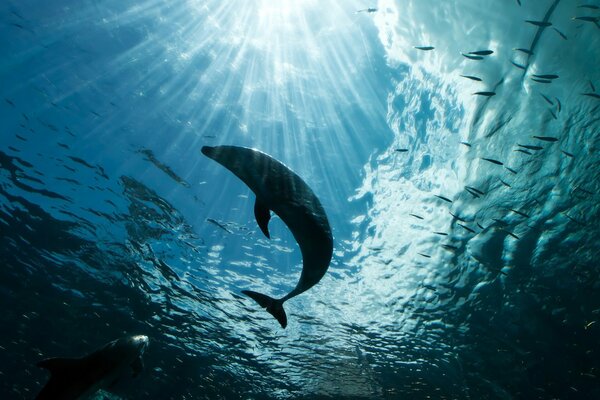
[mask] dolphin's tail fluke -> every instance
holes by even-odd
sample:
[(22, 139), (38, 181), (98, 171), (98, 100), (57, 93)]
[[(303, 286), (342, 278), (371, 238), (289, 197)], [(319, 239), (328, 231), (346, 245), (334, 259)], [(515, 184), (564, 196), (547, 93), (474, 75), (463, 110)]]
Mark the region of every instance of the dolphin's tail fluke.
[(245, 290), (241, 292), (248, 296), (257, 302), (261, 307), (265, 308), (269, 313), (275, 317), (282, 327), (282, 328), (286, 328), (287, 324), (287, 317), (281, 300), (275, 299), (263, 294), (257, 292)]

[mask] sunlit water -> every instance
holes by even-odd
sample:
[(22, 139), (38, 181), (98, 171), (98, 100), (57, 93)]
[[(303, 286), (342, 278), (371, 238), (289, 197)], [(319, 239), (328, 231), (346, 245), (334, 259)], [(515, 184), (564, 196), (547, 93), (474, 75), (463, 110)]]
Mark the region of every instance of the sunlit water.
[[(353, 1), (78, 1), (44, 2), (8, 0), (0, 4), (0, 118), (2, 122), (0, 149), (0, 398), (33, 398), (48, 378), (35, 362), (54, 356), (78, 357), (127, 332), (150, 336), (143, 374), (120, 389), (119, 397), (146, 399), (446, 398), (459, 399), (600, 398), (600, 285), (598, 229), (600, 78), (600, 9), (575, 0), (379, 1), (377, 5)], [(253, 218), (254, 195), (228, 171), (200, 154), (199, 147), (218, 143), (257, 147), (289, 165), (311, 186), (325, 207), (334, 233), (334, 256), (329, 272), (315, 288), (285, 304), (290, 324), (286, 330), (240, 290), (249, 289), (281, 297), (297, 284), (302, 259), (291, 234), (278, 218), (271, 220), (271, 240), (264, 238)], [(468, 53), (490, 49), (494, 53), (482, 56)], [(525, 20), (551, 22), (542, 28)], [(376, 13), (354, 11), (377, 7)]]

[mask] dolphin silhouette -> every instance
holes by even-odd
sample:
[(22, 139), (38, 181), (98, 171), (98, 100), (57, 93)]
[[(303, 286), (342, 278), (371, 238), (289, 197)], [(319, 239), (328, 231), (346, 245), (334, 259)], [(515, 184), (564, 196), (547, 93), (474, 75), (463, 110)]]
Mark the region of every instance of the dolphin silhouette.
[(276, 299), (263, 294), (247, 290), (242, 291), (275, 317), (284, 329), (287, 325), (287, 318), (283, 305), (285, 301), (306, 291), (319, 282), (328, 269), (333, 254), (333, 239), (328, 219), (320, 202), (308, 185), (296, 174), (281, 162), (262, 152), (255, 149), (233, 146), (221, 146), (213, 147), (205, 146), (200, 150), (203, 154), (219, 163), (231, 171), (247, 185), (256, 195), (254, 210), (256, 220), (261, 230), (267, 238), (270, 238), (268, 226), (272, 211), (279, 216), (291, 231), (299, 246), (303, 257), (303, 267), (299, 282), (293, 290), (282, 298)]
[(81, 358), (52, 358), (41, 361), (36, 365), (50, 371), (51, 375), (50, 379), (35, 399), (40, 400), (73, 400), (87, 398), (101, 389), (109, 389), (113, 386), (122, 378), (130, 374), (134, 377), (138, 375), (144, 367), (141, 357), (149, 343), (148, 337), (143, 335), (136, 335), (115, 340), (107, 344), (95, 352)]

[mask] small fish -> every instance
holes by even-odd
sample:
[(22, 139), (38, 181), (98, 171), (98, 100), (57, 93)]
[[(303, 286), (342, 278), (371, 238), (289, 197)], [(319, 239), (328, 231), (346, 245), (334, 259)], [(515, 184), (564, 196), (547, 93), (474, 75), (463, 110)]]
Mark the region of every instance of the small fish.
[(511, 188), (512, 186), (506, 182), (504, 180), (500, 179), (501, 183), (505, 186)]
[(539, 140), (550, 142), (555, 142), (559, 140), (558, 138), (546, 136), (533, 136), (533, 138), (535, 138)]
[(517, 63), (511, 60), (510, 62), (516, 67), (520, 69), (525, 70), (526, 68), (525, 66)]
[(443, 236), (447, 236), (449, 234), (442, 232), (436, 231), (432, 233)]
[(521, 6), (521, 1), (520, 0), (516, 0), (518, 5)]
[(550, 109), (551, 110), (548, 110), (554, 119), (556, 120), (558, 119), (556, 114)]
[(217, 226), (223, 230), (231, 234), (233, 234), (233, 232), (228, 229), (225, 225), (211, 218), (207, 218), (206, 221), (211, 223)]
[(461, 53), (463, 56), (471, 60), (483, 60), (484, 57), (480, 56), (465, 54), (466, 53)]
[(518, 210), (512, 209), (512, 208), (508, 210), (510, 211), (517, 214), (522, 216), (526, 218), (530, 218), (530, 216), (525, 213)]
[(560, 31), (556, 28), (554, 26), (553, 28), (564, 40), (568, 40), (566, 35), (565, 35)]
[(408, 152), (408, 149), (404, 148), (398, 148), (394, 150), (397, 152)]
[(577, 7), (580, 8), (584, 8), (597, 10), (600, 9), (600, 7), (595, 5), (581, 5)]
[(442, 200), (447, 202), (451, 203), (454, 202), (446, 197), (439, 195), (433, 195), (436, 197)]
[(468, 193), (472, 195), (475, 198), (481, 198), (479, 197), (481, 196), (476, 193), (468, 189), (466, 189)]
[(596, 93), (582, 93), (582, 95), (583, 95), (591, 97), (598, 99), (600, 99), (600, 95)]
[(544, 21), (525, 20), (525, 22), (529, 23), (535, 26), (542, 27), (548, 27), (552, 25), (552, 23)]
[(563, 150), (561, 150), (562, 153), (571, 158), (574, 158), (574, 155), (573, 154)]
[(414, 214), (410, 213), (409, 215), (416, 218), (420, 220), (421, 220), (425, 219), (421, 216)]
[(466, 142), (461, 142), (459, 143), (468, 147), (471, 147), (472, 145), (470, 143)]
[(587, 22), (597, 22), (600, 18), (600, 17), (582, 16), (578, 17), (574, 17), (571, 19), (575, 20), (579, 20)]
[(514, 174), (515, 174), (519, 173), (515, 170), (511, 168), (505, 166), (506, 169), (510, 172)]
[(449, 212), (450, 215), (457, 220), (463, 222), (467, 222), (466, 220), (456, 215), (451, 212)]
[(491, 50), (482, 50), (478, 51), (475, 51), (469, 52), (466, 54), (480, 56), (484, 56), (488, 55), (493, 54), (493, 51)]
[(378, 9), (374, 7), (358, 10), (354, 13), (366, 12), (367, 13), (373, 13), (378, 11)]
[(11, 100), (7, 98), (4, 98), (5, 102), (10, 105), (10, 106), (15, 107), (15, 103)]
[(534, 82), (548, 84), (553, 82), (550, 80), (544, 79), (532, 78), (530, 79), (534, 81)]
[(554, 74), (533, 74), (532, 76), (536, 78), (543, 79), (550, 79), (548, 80), (558, 79), (559, 77), (558, 75)]
[(431, 256), (426, 254), (420, 253), (416, 253), (426, 258), (431, 258)]
[(529, 55), (533, 55), (534, 54), (531, 50), (523, 48), (514, 48), (513, 50), (522, 52)]
[(523, 153), (528, 155), (532, 155), (532, 153), (524, 149), (518, 149), (514, 150), (514, 151)]
[(595, 87), (591, 81), (592, 80), (589, 80), (589, 84), (591, 88), (592, 92), (595, 92), (596, 91)]
[(526, 145), (516, 144), (519, 146), (526, 149), (530, 150), (539, 151), (537, 150), (541, 150), (544, 148), (541, 146)]
[(477, 95), (489, 97), (496, 95), (496, 93), (495, 92), (487, 91), (483, 91), (479, 92), (472, 93), (473, 95)]
[(482, 81), (482, 79), (475, 76), (463, 75), (459, 75), (462, 77), (475, 81)]
[(587, 330), (588, 329), (596, 323), (598, 321), (592, 321), (585, 325), (585, 329)]
[(485, 230), (485, 229), (478, 221), (477, 225), (480, 229)]
[(480, 195), (485, 195), (485, 193), (473, 187), (469, 186), (465, 186), (465, 187), (467, 190), (471, 190)]
[(447, 250), (454, 251), (458, 250), (458, 247), (451, 245), (450, 245), (445, 244), (441, 245), (441, 247)]
[(556, 96), (555, 99), (557, 103), (557, 109), (558, 113), (560, 113), (562, 109), (562, 106), (560, 101)]
[(549, 104), (553, 106), (554, 104), (548, 97), (541, 93), (540, 94), (546, 101)]
[(518, 240), (519, 240), (519, 237), (515, 234), (507, 230), (502, 230), (512, 237)]
[(420, 50), (425, 51), (429, 51), (435, 49), (435, 47), (431, 46), (414, 46), (414, 48)]
[(481, 159), (497, 165), (503, 165), (503, 163), (497, 160), (488, 158), (481, 158)]
[(465, 225), (459, 223), (456, 225), (458, 225), (462, 227), (466, 230), (470, 232), (471, 233), (476, 233), (476, 231), (470, 228)]

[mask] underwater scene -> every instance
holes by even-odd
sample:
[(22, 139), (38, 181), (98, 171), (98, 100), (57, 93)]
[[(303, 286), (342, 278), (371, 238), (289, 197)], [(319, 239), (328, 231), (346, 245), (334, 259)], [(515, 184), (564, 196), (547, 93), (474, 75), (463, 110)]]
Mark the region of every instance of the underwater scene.
[(0, 399), (521, 399), (600, 399), (600, 3), (596, 0), (228, 0), (2, 0), (0, 8)]

